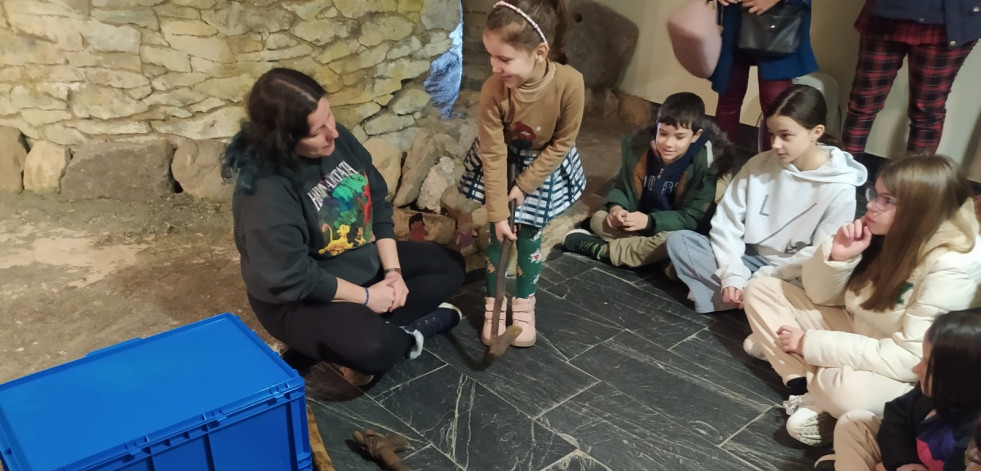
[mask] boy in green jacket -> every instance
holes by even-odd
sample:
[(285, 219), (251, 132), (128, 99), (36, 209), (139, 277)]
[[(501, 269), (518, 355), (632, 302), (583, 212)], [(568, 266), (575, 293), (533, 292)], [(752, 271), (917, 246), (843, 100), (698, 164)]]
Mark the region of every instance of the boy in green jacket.
[(592, 233), (583, 229), (576, 229), (566, 234), (563, 245), (566, 249), (618, 266), (637, 267), (654, 263), (668, 258), (664, 243), (670, 232), (684, 229), (707, 231), (717, 193), (716, 188), (717, 175), (727, 175), (739, 169), (719, 167), (732, 167), (732, 156), (727, 156), (724, 163), (717, 158), (732, 145), (705, 115), (703, 100), (693, 93), (683, 92), (668, 96), (658, 110), (657, 120), (649, 135), (629, 136), (623, 138), (621, 169), (605, 204), (607, 210), (597, 211), (590, 220)]

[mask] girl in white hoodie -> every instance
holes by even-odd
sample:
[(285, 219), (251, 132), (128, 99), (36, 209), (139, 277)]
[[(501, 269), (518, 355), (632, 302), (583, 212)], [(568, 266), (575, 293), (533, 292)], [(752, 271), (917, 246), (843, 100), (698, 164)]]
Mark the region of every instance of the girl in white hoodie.
[(855, 217), (856, 189), (866, 182), (867, 170), (847, 153), (837, 148), (837, 140), (825, 132), (826, 102), (819, 90), (805, 85), (794, 85), (780, 94), (767, 114), (766, 123), (772, 137), (772, 149), (752, 157), (733, 179), (712, 218), (709, 238), (694, 231), (677, 231), (667, 239), (667, 250), (678, 276), (689, 288), (696, 312), (708, 313), (742, 307), (744, 286), (752, 276), (774, 276), (784, 280), (794, 280), (799, 277), (801, 264), (814, 252), (813, 245), (830, 236), (839, 226)]
[(981, 305), (981, 245), (978, 236), (979, 228), (968, 181), (949, 157), (934, 156), (897, 159), (882, 165), (874, 189), (867, 190), (867, 214), (843, 226), (820, 245), (802, 269), (803, 289), (776, 279), (756, 279), (746, 289), (745, 308), (752, 330), (769, 362), (787, 385), (791, 395), (785, 405), (788, 413), (787, 430), (797, 441), (816, 446), (829, 442), (835, 418), (850, 410), (863, 409), (881, 416), (884, 403), (909, 391), (917, 379), (912, 369), (921, 359), (924, 334), (938, 314)]

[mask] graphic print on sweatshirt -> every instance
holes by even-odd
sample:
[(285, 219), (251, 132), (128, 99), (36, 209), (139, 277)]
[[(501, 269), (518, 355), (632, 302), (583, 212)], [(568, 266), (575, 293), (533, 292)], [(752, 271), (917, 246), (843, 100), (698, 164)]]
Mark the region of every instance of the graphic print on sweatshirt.
[(372, 239), (372, 207), (370, 187), (366, 175), (357, 171), (346, 162), (342, 162), (307, 193), (317, 210), (325, 245), (318, 253), (336, 256), (348, 250), (355, 249), (364, 245)]

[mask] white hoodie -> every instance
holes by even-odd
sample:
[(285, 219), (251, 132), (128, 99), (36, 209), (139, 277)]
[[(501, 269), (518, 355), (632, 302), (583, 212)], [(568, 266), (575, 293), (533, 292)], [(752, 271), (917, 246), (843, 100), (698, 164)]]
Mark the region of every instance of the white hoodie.
[(783, 163), (772, 149), (750, 159), (733, 179), (721, 201), (711, 222), (710, 238), (718, 267), (716, 273), (723, 287), (731, 286), (742, 289), (752, 275), (742, 261), (744, 253), (761, 255), (770, 266), (760, 267), (755, 276), (773, 276), (790, 281), (800, 277), (803, 262), (809, 259), (815, 250), (814, 246), (836, 232), (840, 226), (854, 219), (856, 210), (856, 188), (864, 184), (867, 178), (867, 170), (848, 153), (831, 146), (819, 145), (819, 149), (829, 154), (831, 159), (815, 170), (800, 171), (793, 164)]

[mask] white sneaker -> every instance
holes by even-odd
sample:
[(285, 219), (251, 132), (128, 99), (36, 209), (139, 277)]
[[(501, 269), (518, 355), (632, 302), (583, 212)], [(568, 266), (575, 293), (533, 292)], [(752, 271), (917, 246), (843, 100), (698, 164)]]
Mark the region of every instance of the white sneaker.
[(832, 442), (834, 427), (836, 420), (827, 413), (819, 409), (810, 394), (805, 394), (798, 396), (791, 396), (784, 403), (784, 407), (789, 416), (786, 425), (786, 430), (791, 437), (808, 446), (819, 447), (828, 445)]
[(744, 351), (750, 356), (760, 360), (766, 361), (767, 359), (762, 345), (752, 333), (744, 339), (743, 346)]

